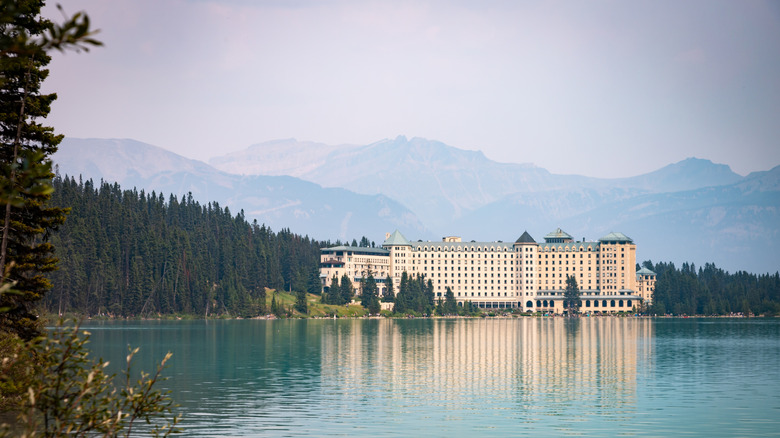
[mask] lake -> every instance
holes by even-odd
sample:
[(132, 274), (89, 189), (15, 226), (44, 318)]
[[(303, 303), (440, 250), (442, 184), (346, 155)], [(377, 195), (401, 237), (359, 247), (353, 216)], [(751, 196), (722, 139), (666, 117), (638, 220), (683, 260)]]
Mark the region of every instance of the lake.
[(571, 319), (557, 318), (358, 320), (257, 320), (90, 322), (83, 326), (92, 333), (90, 347), (95, 354), (111, 361), (115, 373), (124, 360), (128, 345), (141, 347), (136, 368), (151, 371), (168, 350), (174, 353), (163, 386), (170, 389), (184, 416), (182, 426), (187, 436), (545, 436), (576, 435), (599, 436), (778, 436), (780, 432), (780, 321), (773, 319), (652, 319), (604, 317)]

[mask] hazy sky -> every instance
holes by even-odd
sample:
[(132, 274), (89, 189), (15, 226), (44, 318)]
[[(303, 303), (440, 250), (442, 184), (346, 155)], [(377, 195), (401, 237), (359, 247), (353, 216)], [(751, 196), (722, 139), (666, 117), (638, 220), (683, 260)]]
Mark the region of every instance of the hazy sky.
[[(67, 0), (66, 12), (87, 11), (106, 46), (84, 54), (55, 55), (46, 89), (59, 94), (48, 122), (70, 137), (135, 138), (201, 161), (263, 141), (289, 137), (332, 144), (366, 144), (399, 135), (434, 139), (462, 149), (482, 150), (489, 158), (503, 162), (530, 162), (554, 172), (613, 177), (640, 174), (692, 156), (727, 164), (740, 175), (780, 165), (780, 1), (729, 0), (725, 1), (494, 1), (134, 0)], [(57, 18), (58, 12), (51, 6), (46, 15)]]

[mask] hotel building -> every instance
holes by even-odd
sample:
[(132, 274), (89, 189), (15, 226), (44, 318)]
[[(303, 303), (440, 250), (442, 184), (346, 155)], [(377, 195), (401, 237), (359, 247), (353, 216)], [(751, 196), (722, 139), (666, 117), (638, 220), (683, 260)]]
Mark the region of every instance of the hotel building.
[(408, 241), (399, 231), (387, 235), (381, 249), (343, 246), (322, 249), (320, 275), (323, 288), (329, 288), (334, 274), (340, 279), (345, 273), (355, 285), (356, 293), (360, 294), (360, 280), (371, 272), (377, 281), (381, 295), (386, 292), (386, 279), (390, 279), (397, 294), (403, 271), (413, 277), (419, 275), (432, 282), (436, 299), (444, 299), (447, 286), (451, 289), (460, 304), (466, 301), (483, 308), (519, 308), (525, 311), (563, 313), (563, 302), (567, 276), (572, 276), (577, 280), (581, 301), (580, 311), (587, 313), (610, 313), (633, 310), (652, 303), (656, 274), (645, 268), (636, 271), (636, 246), (632, 239), (621, 233), (613, 232), (595, 241), (577, 241), (559, 228), (543, 237), (544, 243), (538, 243), (525, 231), (514, 243), (496, 242), (464, 242), (458, 237), (444, 237), (441, 242)]

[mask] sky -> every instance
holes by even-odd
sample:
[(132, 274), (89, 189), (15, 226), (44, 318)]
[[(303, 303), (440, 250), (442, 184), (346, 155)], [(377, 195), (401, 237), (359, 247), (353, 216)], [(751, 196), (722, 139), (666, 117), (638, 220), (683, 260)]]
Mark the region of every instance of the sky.
[[(458, 148), (483, 151), (488, 158), (501, 162), (532, 163), (555, 173), (614, 178), (641, 174), (690, 157), (710, 159), (743, 175), (780, 165), (780, 2), (752, 0), (451, 1), (229, 0), (69, 0), (63, 4), (67, 13), (86, 11), (105, 46), (86, 53), (55, 54), (44, 90), (59, 94), (47, 122), (66, 136), (88, 138), (133, 138), (203, 161), (265, 141), (287, 138), (331, 144), (363, 145), (400, 135), (437, 140)], [(50, 3), (44, 15), (56, 20), (62, 16)]]

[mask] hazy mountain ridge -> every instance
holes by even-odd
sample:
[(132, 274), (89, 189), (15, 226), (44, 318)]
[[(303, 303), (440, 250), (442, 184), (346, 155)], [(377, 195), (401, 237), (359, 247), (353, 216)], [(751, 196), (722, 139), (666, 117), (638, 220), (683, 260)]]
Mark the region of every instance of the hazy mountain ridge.
[[(383, 194), (399, 201), (415, 212), (432, 229), (446, 227), (453, 221), (494, 202), (500, 202), (508, 196), (554, 191), (559, 195), (569, 190), (589, 191), (592, 198), (606, 199), (615, 194), (615, 189), (623, 189), (625, 197), (647, 193), (678, 191), (736, 182), (742, 178), (724, 165), (714, 164), (710, 161), (691, 158), (647, 174), (618, 179), (608, 179), (571, 175), (557, 175), (531, 164), (499, 163), (488, 159), (482, 152), (457, 149), (437, 141), (400, 136), (392, 140), (384, 140), (364, 146), (352, 147), (329, 147), (319, 144), (323, 149), (308, 166), (294, 175), (327, 187), (341, 187), (362, 194)], [(249, 168), (248, 160), (257, 160), (257, 168), (271, 168), (280, 141), (264, 143), (251, 147), (252, 157), (243, 154), (238, 162), (221, 156), (210, 161), (226, 172)], [(312, 143), (284, 141), (286, 153), (303, 161), (311, 152)]]
[[(246, 152), (211, 160), (225, 169), (238, 158), (244, 169), (266, 169), (275, 173), (295, 168), (299, 178), (255, 175), (236, 176), (137, 142), (127, 142), (124, 147), (153, 148), (143, 153), (115, 150), (115, 140), (102, 152), (88, 151), (74, 152), (80, 140), (65, 141), (62, 152), (72, 148), (70, 157), (59, 153), (55, 159), (90, 177), (118, 175), (125, 179), (119, 183), (178, 193), (194, 192), (200, 200), (216, 200), (234, 210), (240, 206), (249, 218), (256, 217), (274, 228), (287, 227), (320, 239), (351, 238), (365, 235), (375, 240), (397, 227), (413, 240), (460, 234), (465, 240), (511, 240), (527, 229), (537, 240), (558, 225), (577, 238), (597, 239), (611, 231), (621, 231), (634, 238), (640, 248), (639, 259), (690, 261), (700, 264), (713, 261), (730, 270), (740, 269), (758, 272), (776, 271), (780, 266), (780, 257), (775, 249), (780, 232), (780, 167), (740, 177), (727, 166), (692, 157), (643, 175), (618, 179), (605, 179), (571, 175), (556, 175), (534, 165), (495, 163), (479, 152), (460, 150), (435, 141), (400, 137), (363, 146), (329, 146), (318, 143), (284, 140), (251, 146)], [(111, 170), (116, 162), (121, 162), (119, 170)], [(144, 160), (152, 158), (158, 161), (147, 165)]]
[(733, 172), (728, 165), (714, 163), (710, 160), (694, 158), (689, 158), (677, 163), (670, 164), (658, 170), (645, 174), (627, 178), (617, 179), (612, 182), (615, 186), (640, 189), (655, 193), (666, 192), (676, 192), (704, 187), (726, 185), (741, 181), (743, 177)]
[(325, 164), (329, 155), (335, 152), (351, 149), (357, 147), (352, 145), (343, 145), (335, 146), (314, 142), (300, 142), (294, 139), (282, 139), (257, 144), (243, 150), (234, 152), (209, 160), (209, 164), (218, 169), (223, 167), (230, 168), (229, 173), (247, 175), (289, 176), (300, 177)]
[[(725, 268), (766, 271), (780, 269), (780, 259), (770, 247), (778, 238), (780, 190), (775, 171), (761, 172), (742, 177), (725, 165), (698, 158), (689, 158), (646, 174), (617, 179), (597, 178), (574, 175), (556, 175), (532, 165), (493, 162), (478, 151), (464, 151), (436, 141), (402, 137), (347, 149), (330, 149), (317, 164), (297, 176), (327, 186), (336, 186), (367, 194), (382, 193), (408, 206), (428, 226), (442, 235), (455, 234), (470, 240), (508, 240), (526, 229), (539, 239), (555, 226), (561, 226), (577, 238), (596, 239), (611, 231), (622, 231), (635, 237), (641, 248), (640, 257), (662, 260), (703, 262), (716, 261)], [(288, 154), (298, 148), (294, 142), (287, 142)], [(228, 170), (231, 162), (221, 161), (220, 168)], [(262, 156), (264, 145), (259, 145), (255, 152)], [(753, 192), (762, 192), (763, 196), (753, 196)]]
[(362, 195), (338, 188), (324, 188), (314, 183), (287, 176), (243, 176), (227, 174), (198, 161), (188, 159), (154, 146), (131, 140), (70, 139), (66, 138), (53, 158), (60, 174), (118, 183), (125, 189), (135, 188), (181, 196), (191, 192), (194, 198), (203, 204), (214, 201), (236, 213), (242, 209), (250, 220), (255, 218), (276, 230), (287, 228), (324, 239), (348, 238), (376, 235), (376, 227), (380, 226), (384, 229), (409, 229), (426, 236), (431, 235), (413, 213), (395, 201), (383, 195)]
[[(401, 202), (417, 213), (422, 220), (434, 227), (446, 225), (451, 217), (458, 217), (467, 212), (515, 192), (545, 190), (578, 181), (585, 177), (573, 176), (554, 176), (544, 169), (528, 164), (507, 164), (494, 162), (486, 158), (482, 152), (460, 150), (436, 141), (400, 136), (393, 140), (384, 140), (361, 147), (329, 149), (327, 154), (321, 154), (327, 159), (317, 167), (295, 175), (327, 187), (340, 187), (364, 194), (384, 194)], [(276, 143), (270, 142), (255, 146), (256, 160), (266, 163), (272, 161)], [(231, 161), (221, 157), (210, 160), (221, 169), (229, 171), (233, 169)], [(286, 146), (300, 151), (289, 153), (301, 156), (307, 153), (308, 149), (287, 141)], [(268, 152), (266, 156), (260, 155), (264, 150)]]
[(775, 249), (780, 236), (780, 165), (769, 171), (753, 173), (733, 184), (707, 187), (675, 192), (632, 194), (630, 189), (613, 188), (610, 192), (576, 189), (530, 194), (517, 194), (478, 209), (455, 223), (454, 228), (477, 239), (495, 240), (495, 234), (519, 222), (538, 240), (551, 229), (550, 224), (556, 224), (576, 238), (596, 239), (612, 231), (621, 231), (633, 238), (640, 247), (639, 257), (643, 259), (681, 261), (692, 261), (698, 264), (713, 262), (726, 269), (759, 272), (774, 272), (780, 269), (780, 257)]

